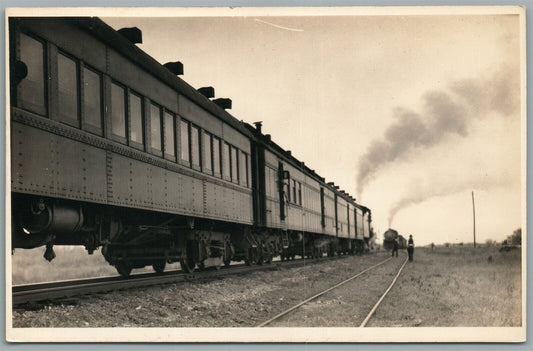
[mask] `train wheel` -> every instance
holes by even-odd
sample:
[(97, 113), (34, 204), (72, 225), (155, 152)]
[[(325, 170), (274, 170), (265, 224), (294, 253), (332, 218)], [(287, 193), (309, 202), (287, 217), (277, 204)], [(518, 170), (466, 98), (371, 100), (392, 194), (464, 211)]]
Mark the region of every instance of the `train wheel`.
[(245, 260), (245, 264), (249, 266), (258, 262), (257, 253), (255, 248), (249, 248), (248, 251), (248, 256)]
[(266, 265), (267, 264), (271, 264), (273, 259), (273, 255), (269, 255), (265, 260)]
[(180, 265), (183, 272), (187, 273), (191, 273), (193, 272), (195, 267), (195, 263), (193, 259), (191, 258), (182, 257), (181, 259), (180, 257)]
[(132, 268), (130, 264), (128, 262), (124, 261), (118, 261), (115, 263), (115, 267), (117, 271), (120, 275), (124, 277), (128, 277), (130, 274), (132, 270)]
[(161, 260), (154, 262), (152, 265), (153, 268), (156, 273), (163, 273), (165, 268), (166, 262), (165, 260)]
[(229, 259), (227, 259), (223, 261), (225, 267), (229, 267), (231, 263), (231, 260)]

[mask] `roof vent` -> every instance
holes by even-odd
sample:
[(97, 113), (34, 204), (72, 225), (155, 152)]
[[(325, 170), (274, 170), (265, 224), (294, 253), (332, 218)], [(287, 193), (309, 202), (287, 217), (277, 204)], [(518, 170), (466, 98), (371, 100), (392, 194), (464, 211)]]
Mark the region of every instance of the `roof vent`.
[(228, 98), (217, 98), (219, 99), (211, 100), (220, 107), (224, 109), (231, 109), (232, 107), (232, 100)]
[(271, 140), (271, 135), (270, 134), (266, 134), (265, 137), (265, 138), (269, 143)]
[(174, 62), (168, 62), (163, 65), (166, 68), (175, 75), (183, 75), (184, 73), (184, 68), (182, 63), (178, 61)]
[(132, 27), (128, 28), (123, 28), (118, 30), (118, 34), (119, 33), (127, 39), (133, 44), (141, 44), (142, 42), (142, 32), (139, 28), (135, 27)]
[(263, 122), (261, 121), (256, 122), (252, 123), (254, 124), (258, 133), (261, 133), (262, 131), (262, 124)]
[(215, 92), (214, 88), (210, 86), (211, 87), (203, 87), (198, 89), (199, 92), (207, 98), (212, 98), (215, 96)]
[(286, 150), (287, 155), (291, 156), (292, 155), (292, 151), (290, 150)]

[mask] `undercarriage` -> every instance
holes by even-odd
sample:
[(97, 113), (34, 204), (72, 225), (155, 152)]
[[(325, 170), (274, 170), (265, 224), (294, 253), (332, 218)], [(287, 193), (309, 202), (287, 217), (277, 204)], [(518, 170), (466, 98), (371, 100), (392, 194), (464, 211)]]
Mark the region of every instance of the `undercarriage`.
[(249, 226), (154, 212), (137, 210), (31, 196), (17, 195), (12, 199), (12, 248), (32, 248), (40, 246), (48, 247), (43, 257), (49, 261), (55, 258), (53, 247), (57, 245), (83, 245), (91, 255), (100, 246), (104, 258), (123, 276), (128, 276), (133, 269), (146, 267), (151, 265), (156, 272), (160, 273), (164, 271), (166, 264), (179, 262), (183, 272), (190, 273), (197, 269), (205, 269), (211, 267), (218, 269), (223, 266), (229, 266), (232, 262), (244, 261), (247, 265), (269, 263), (283, 252), (283, 247), (280, 233), (256, 229)]

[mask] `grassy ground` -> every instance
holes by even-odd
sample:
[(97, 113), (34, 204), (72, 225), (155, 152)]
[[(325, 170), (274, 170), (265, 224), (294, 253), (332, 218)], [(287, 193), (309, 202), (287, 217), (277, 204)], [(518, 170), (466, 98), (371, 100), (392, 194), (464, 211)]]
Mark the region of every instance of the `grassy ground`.
[[(408, 263), (394, 287), (385, 299), (368, 325), (370, 327), (384, 326), (388, 327), (401, 326), (438, 326), (447, 327), (476, 326), (521, 326), (521, 254), (519, 249), (500, 253), (496, 247), (482, 248), (462, 247), (444, 248), (438, 247), (433, 252), (429, 249), (423, 248), (415, 249), (414, 261)], [(487, 259), (492, 255), (492, 263)]]
[[(14, 285), (59, 280), (117, 275), (115, 268), (107, 263), (100, 251), (95, 251), (93, 255), (88, 255), (86, 250), (82, 247), (68, 246), (55, 246), (54, 250), (56, 254), (56, 258), (50, 262), (46, 261), (43, 257), (45, 251), (45, 247), (28, 250), (21, 249), (17, 249), (11, 257), (12, 261), (12, 282)], [(144, 271), (149, 272), (153, 271), (151, 267), (147, 267), (143, 270), (139, 269), (132, 271), (135, 273)]]

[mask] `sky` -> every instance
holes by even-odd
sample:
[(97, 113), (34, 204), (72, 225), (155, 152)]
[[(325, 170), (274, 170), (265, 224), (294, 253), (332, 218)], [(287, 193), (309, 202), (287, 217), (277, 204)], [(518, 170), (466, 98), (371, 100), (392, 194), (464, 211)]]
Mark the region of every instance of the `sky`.
[(380, 241), (384, 231), (391, 227), (405, 236), (413, 235), (416, 245), (473, 242), (473, 220), (472, 191), (475, 199), (476, 241), (483, 244), (488, 239), (502, 241), (522, 224), (521, 153), (520, 29), (518, 15), (360, 15), (332, 16), (316, 13), (312, 16), (264, 16), (131, 18), (103, 17), (104, 21), (116, 29), (135, 26), (142, 30), (143, 42), (139, 47), (160, 62), (181, 61), (184, 65), (183, 79), (195, 88), (214, 86), (216, 97), (229, 97), (234, 102), (230, 114), (247, 123), (263, 121), (263, 132), (316, 172), (352, 195), (373, 211), (373, 225)]

